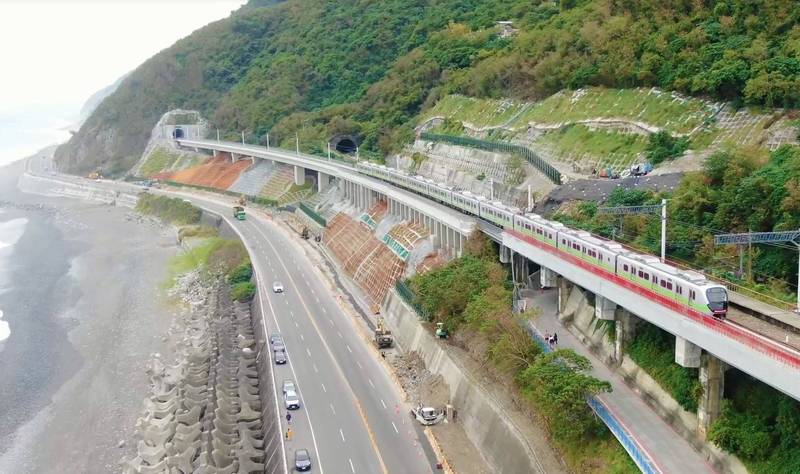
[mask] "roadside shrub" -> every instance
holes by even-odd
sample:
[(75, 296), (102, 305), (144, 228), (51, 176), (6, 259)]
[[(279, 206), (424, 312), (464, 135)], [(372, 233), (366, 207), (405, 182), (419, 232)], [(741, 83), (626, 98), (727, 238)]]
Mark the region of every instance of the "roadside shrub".
[(255, 285), (248, 281), (235, 284), (232, 288), (231, 296), (234, 301), (244, 302), (251, 301), (255, 295), (256, 289)]
[(137, 211), (143, 214), (152, 215), (168, 223), (179, 225), (189, 225), (199, 223), (202, 213), (200, 209), (181, 199), (142, 193), (139, 197), (136, 208)]
[(654, 165), (658, 164), (664, 161), (673, 159), (681, 155), (688, 147), (688, 140), (685, 138), (676, 138), (672, 136), (667, 132), (661, 131), (650, 135), (646, 151), (647, 159)]
[(229, 284), (234, 285), (245, 282), (250, 282), (253, 274), (252, 266), (249, 262), (245, 262), (233, 269), (228, 275), (228, 280)]

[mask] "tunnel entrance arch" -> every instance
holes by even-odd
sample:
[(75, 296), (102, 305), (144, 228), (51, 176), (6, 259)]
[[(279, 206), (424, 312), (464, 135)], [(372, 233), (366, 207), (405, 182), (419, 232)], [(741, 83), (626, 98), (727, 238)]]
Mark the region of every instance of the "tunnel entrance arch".
[(331, 140), (331, 148), (340, 153), (349, 154), (354, 154), (360, 144), (360, 138), (354, 135), (336, 135)]
[(180, 139), (185, 138), (185, 134), (184, 130), (180, 127), (176, 127), (173, 131), (173, 138), (176, 139)]

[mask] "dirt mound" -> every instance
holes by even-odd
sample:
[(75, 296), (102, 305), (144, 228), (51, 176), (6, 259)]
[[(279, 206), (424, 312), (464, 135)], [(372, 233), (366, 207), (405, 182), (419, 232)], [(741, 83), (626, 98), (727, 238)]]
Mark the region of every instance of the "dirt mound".
[(436, 408), (443, 408), (450, 401), (450, 391), (449, 387), (441, 375), (434, 375), (425, 368), (424, 362), (417, 352), (412, 352), (404, 355), (396, 354), (389, 358), (401, 383), (405, 389), (413, 405), (420, 403), (426, 406), (432, 406)]
[(216, 156), (208, 160), (201, 165), (167, 174), (159, 174), (160, 178), (174, 181), (182, 183), (221, 189), (228, 189), (236, 180), (242, 172), (252, 165), (249, 160), (242, 160), (231, 163), (229, 158), (221, 156)]

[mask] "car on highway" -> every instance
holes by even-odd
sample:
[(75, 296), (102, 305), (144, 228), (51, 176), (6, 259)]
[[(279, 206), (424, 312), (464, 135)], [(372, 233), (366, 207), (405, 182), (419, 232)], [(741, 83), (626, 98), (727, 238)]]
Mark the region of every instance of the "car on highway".
[(295, 469), (298, 471), (308, 471), (311, 469), (312, 465), (311, 459), (307, 449), (297, 449), (295, 452)]
[(273, 344), (277, 341), (279, 341), (283, 342), (282, 336), (278, 333), (272, 333), (270, 336), (270, 343)]
[(276, 280), (273, 284), (273, 291), (276, 293), (282, 293), (284, 292), (284, 288), (281, 282), (277, 281)]
[(286, 354), (284, 350), (275, 350), (274, 352), (273, 350), (275, 364), (280, 365), (286, 364), (287, 363), (287, 359)]
[(288, 379), (283, 381), (283, 393), (285, 394), (290, 391), (295, 392), (296, 392), (296, 388), (294, 382)]
[(285, 408), (288, 410), (295, 410), (300, 408), (300, 401), (299, 397), (295, 391), (291, 390), (284, 393)]

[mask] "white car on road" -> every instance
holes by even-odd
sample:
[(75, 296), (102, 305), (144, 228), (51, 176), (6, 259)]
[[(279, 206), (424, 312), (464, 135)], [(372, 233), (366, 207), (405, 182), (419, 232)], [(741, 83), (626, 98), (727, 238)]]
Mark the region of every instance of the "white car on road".
[(283, 381), (283, 391), (284, 395), (288, 392), (296, 392), (296, 390), (295, 385), (293, 381), (287, 379)]
[(295, 392), (290, 390), (290, 391), (285, 392), (284, 396), (285, 406), (286, 410), (295, 410), (300, 408), (300, 401), (299, 397)]
[(284, 288), (281, 282), (275, 281), (273, 284), (273, 291), (276, 293), (282, 293), (284, 292)]

